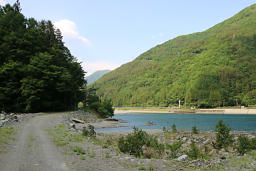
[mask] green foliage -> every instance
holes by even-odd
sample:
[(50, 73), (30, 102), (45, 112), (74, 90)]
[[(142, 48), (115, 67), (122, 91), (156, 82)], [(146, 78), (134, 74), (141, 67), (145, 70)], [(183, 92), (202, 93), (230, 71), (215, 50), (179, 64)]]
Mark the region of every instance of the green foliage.
[(216, 134), (216, 144), (217, 148), (221, 149), (222, 148), (224, 147), (225, 148), (232, 144), (234, 141), (234, 136), (230, 134), (230, 132), (231, 128), (230, 128), (224, 124), (222, 120), (219, 120), (216, 126), (216, 130), (215, 128)]
[(146, 168), (142, 165), (141, 164), (138, 168), (138, 170), (146, 170)]
[[(118, 148), (119, 148), (121, 152), (128, 153), (137, 157), (143, 156), (149, 158), (150, 158), (155, 155), (155, 156), (159, 155), (158, 156), (162, 155), (162, 154), (164, 150), (164, 146), (163, 144), (159, 144), (156, 138), (148, 134), (144, 131), (140, 130), (139, 129), (134, 127), (133, 133), (129, 134), (125, 137), (123, 137), (119, 138), (118, 143)], [(144, 153), (143, 151), (143, 147), (146, 149), (150, 150), (154, 150), (156, 153), (157, 154), (148, 153)]]
[(83, 126), (82, 134), (83, 136), (90, 137), (96, 137), (96, 133), (94, 129), (94, 126), (90, 125), (88, 125), (88, 128), (84, 127)]
[(6, 149), (6, 145), (12, 141), (16, 140), (15, 139), (14, 136), (17, 132), (17, 130), (16, 130), (12, 127), (2, 127), (4, 128), (0, 128), (0, 153), (5, 151)]
[(50, 111), (71, 110), (77, 107), (78, 101), (82, 99), (82, 94), (79, 88), (85, 84), (84, 77), (84, 72), (80, 64), (76, 59), (64, 45), (60, 31), (54, 27), (51, 21), (39, 21), (39, 22), (32, 18), (25, 18), (21, 12), (19, 1), (12, 6), (8, 4), (0, 8), (0, 93), (0, 109), (9, 112), (27, 112)]
[(243, 136), (239, 136), (238, 139), (238, 144), (237, 149), (238, 153), (242, 155), (244, 154), (251, 149), (251, 144), (249, 139), (247, 138), (249, 137)]
[(177, 154), (179, 151), (182, 145), (182, 141), (177, 141), (179, 142), (174, 143), (170, 145), (171, 144), (166, 144), (166, 149), (170, 150), (170, 153), (167, 152), (168, 155), (169, 153), (169, 157), (173, 159), (176, 158), (177, 158)]
[(85, 152), (83, 148), (79, 146), (73, 146), (72, 149), (72, 151), (76, 153), (77, 155), (81, 155), (85, 154)]
[(172, 132), (175, 132), (173, 133), (177, 132), (176, 125), (174, 124), (170, 127), (172, 128)]
[(162, 129), (162, 131), (166, 133), (167, 131), (168, 133), (168, 128), (164, 126)]
[(250, 139), (248, 137), (244, 136), (239, 136), (238, 138), (238, 142), (237, 147), (236, 147), (239, 154), (244, 155), (245, 153), (249, 151), (254, 150), (256, 149), (256, 138)]
[(78, 104), (78, 108), (81, 109), (84, 107), (83, 102), (79, 102)]
[(100, 117), (105, 118), (114, 116), (114, 111), (111, 100), (107, 99), (101, 100), (96, 94), (96, 89), (92, 88), (91, 88), (86, 92), (86, 98), (85, 103), (88, 108), (98, 113)]
[(192, 129), (192, 133), (194, 134), (198, 134), (199, 131), (198, 130), (196, 126), (193, 126)]
[(153, 171), (154, 169), (151, 163), (148, 168), (149, 171)]
[(106, 152), (105, 154), (105, 158), (111, 158), (111, 156), (109, 152)]
[(256, 105), (256, 93), (255, 89), (256, 85), (256, 60), (255, 56), (256, 50), (256, 24), (255, 20), (256, 16), (256, 6), (255, 4), (240, 12), (231, 18), (203, 32), (178, 37), (168, 41), (149, 50), (139, 56), (134, 60), (105, 75), (93, 84), (100, 89), (96, 93), (103, 98), (110, 98), (115, 106), (169, 106), (178, 105), (179, 100), (188, 106), (207, 107), (229, 106), (242, 105)]
[(195, 143), (193, 140), (190, 146), (190, 150), (187, 152), (187, 156), (188, 155), (190, 159), (194, 160), (199, 158), (203, 156), (202, 155), (199, 148)]
[(252, 150), (256, 150), (256, 138), (252, 138), (250, 141), (251, 148)]

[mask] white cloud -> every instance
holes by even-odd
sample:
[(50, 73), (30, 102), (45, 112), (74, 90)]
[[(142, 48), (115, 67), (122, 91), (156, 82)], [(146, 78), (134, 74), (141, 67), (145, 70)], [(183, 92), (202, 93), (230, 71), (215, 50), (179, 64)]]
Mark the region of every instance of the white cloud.
[(0, 5), (3, 6), (7, 3), (3, 0), (0, 0)]
[(56, 22), (54, 22), (54, 26), (59, 29), (60, 29), (60, 32), (61, 30), (63, 36), (65, 37), (63, 38), (70, 38), (79, 40), (88, 45), (90, 45), (90, 41), (88, 39), (81, 35), (79, 33), (77, 30), (76, 24), (72, 21), (70, 20), (64, 19)]
[[(117, 68), (118, 66), (119, 68), (119, 65), (110, 63), (109, 62), (99, 61), (97, 62), (82, 62), (82, 66), (84, 70), (84, 71), (88, 72), (86, 74), (86, 76), (88, 76), (96, 71), (101, 70), (113, 70)], [(80, 59), (79, 61), (81, 61)]]

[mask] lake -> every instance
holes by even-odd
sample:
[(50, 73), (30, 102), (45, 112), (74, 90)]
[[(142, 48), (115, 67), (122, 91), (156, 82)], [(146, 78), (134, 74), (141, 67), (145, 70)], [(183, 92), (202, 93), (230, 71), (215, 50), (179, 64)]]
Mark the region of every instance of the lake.
[[(105, 128), (99, 130), (106, 131), (129, 130), (135, 126), (141, 129), (161, 129), (165, 126), (171, 129), (172, 124), (175, 124), (178, 130), (191, 130), (192, 127), (195, 126), (200, 130), (214, 130), (218, 120), (223, 120), (224, 123), (229, 125), (232, 130), (256, 130), (256, 115), (240, 114), (162, 114), (164, 113), (158, 114), (134, 114), (128, 113), (130, 114), (117, 114), (112, 118), (119, 119), (128, 121), (128, 123), (122, 123), (122, 125), (127, 125), (127, 127), (111, 128)], [(155, 125), (146, 126), (147, 122), (153, 122)]]

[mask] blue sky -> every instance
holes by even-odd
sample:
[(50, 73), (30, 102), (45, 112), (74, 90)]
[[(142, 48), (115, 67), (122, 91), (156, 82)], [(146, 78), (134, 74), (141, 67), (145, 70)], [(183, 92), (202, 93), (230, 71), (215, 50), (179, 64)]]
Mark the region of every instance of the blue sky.
[[(256, 3), (256, 0), (169, 0), (20, 0), (23, 14), (27, 17), (33, 17), (39, 20), (45, 19), (53, 21), (56, 27), (60, 28), (63, 34), (66, 45), (71, 51), (71, 53), (83, 62), (83, 67), (89, 74), (97, 70), (106, 69), (113, 69), (136, 58), (140, 54), (153, 47), (175, 37), (186, 34), (203, 31), (232, 16), (244, 8), (252, 4)], [(0, 0), (0, 4), (7, 3), (14, 3), (16, 0)]]

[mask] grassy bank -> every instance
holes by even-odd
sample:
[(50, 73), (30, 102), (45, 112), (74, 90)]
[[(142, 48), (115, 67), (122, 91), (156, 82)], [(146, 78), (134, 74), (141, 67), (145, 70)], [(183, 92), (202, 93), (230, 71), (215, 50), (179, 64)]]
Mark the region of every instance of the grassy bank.
[(7, 144), (8, 144), (13, 141), (15, 140), (14, 135), (16, 134), (17, 130), (16, 130), (12, 127), (3, 127), (5, 128), (0, 128), (0, 153), (3, 152), (7, 151), (6, 150)]

